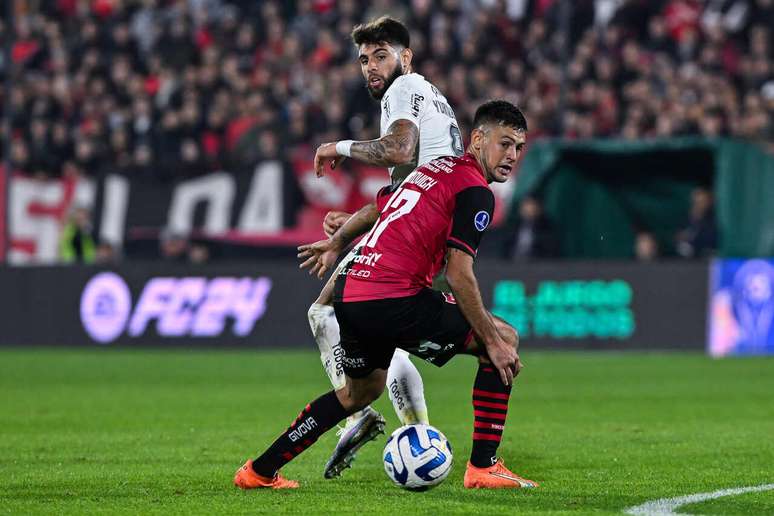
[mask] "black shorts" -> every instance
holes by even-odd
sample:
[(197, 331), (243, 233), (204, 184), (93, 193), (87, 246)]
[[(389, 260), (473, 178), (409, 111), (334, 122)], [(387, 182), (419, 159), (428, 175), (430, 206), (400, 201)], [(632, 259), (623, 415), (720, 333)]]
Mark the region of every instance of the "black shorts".
[(473, 335), (472, 329), (451, 295), (426, 288), (414, 296), (398, 298), (356, 302), (333, 302), (340, 329), (341, 344), (344, 351), (343, 366), (346, 375), (355, 378), (362, 378), (376, 369), (388, 369), (395, 349), (401, 348), (439, 367), (445, 364), (455, 355), (465, 350)]

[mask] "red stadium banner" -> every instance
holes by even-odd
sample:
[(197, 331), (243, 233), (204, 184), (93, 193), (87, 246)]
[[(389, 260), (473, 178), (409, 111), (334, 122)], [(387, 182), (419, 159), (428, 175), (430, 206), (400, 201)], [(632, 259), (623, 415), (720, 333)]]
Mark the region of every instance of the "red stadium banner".
[[(386, 168), (362, 166), (353, 162), (338, 170), (328, 171), (322, 179), (315, 176), (312, 160), (307, 157), (295, 159), (288, 165), (278, 161), (259, 162), (252, 170), (213, 172), (166, 183), (150, 178), (108, 173), (98, 178), (41, 179), (20, 174), (0, 175), (0, 255), (11, 264), (53, 264), (59, 262), (61, 231), (76, 208), (88, 210), (91, 218), (92, 235), (96, 242), (109, 244), (116, 249), (124, 249), (135, 240), (154, 240), (165, 230), (188, 237), (245, 246), (292, 246), (322, 237), (321, 224), (326, 212), (332, 210), (352, 212), (373, 201), (379, 189), (391, 182)], [(508, 184), (494, 188), (498, 201), (493, 226), (501, 219), (511, 193)]]
[(7, 220), (0, 213), (0, 228), (6, 227), (5, 255), (10, 264), (53, 264), (59, 262), (61, 230), (76, 207), (90, 212), (92, 233), (96, 242), (109, 244), (117, 249), (125, 248), (135, 240), (155, 240), (165, 230), (191, 238), (248, 246), (293, 246), (322, 237), (322, 219), (328, 210), (354, 211), (373, 199), (377, 190), (390, 182), (386, 169), (364, 167), (334, 172), (322, 178), (315, 177), (311, 161), (299, 160), (288, 166), (276, 161), (259, 162), (252, 170), (212, 172), (164, 184), (154, 179), (108, 173), (98, 178), (58, 179), (43, 180), (20, 174), (12, 174), (4, 185), (0, 182), (0, 204), (7, 199)]

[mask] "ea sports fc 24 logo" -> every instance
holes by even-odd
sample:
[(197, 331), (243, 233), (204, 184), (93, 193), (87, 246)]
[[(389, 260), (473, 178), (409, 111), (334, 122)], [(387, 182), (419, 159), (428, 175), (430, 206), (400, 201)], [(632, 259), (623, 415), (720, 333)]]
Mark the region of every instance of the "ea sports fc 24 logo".
[(256, 322), (265, 314), (268, 295), (272, 286), (271, 279), (265, 277), (251, 278), (217, 277), (209, 279), (204, 277), (153, 277), (146, 282), (135, 306), (132, 306), (131, 292), (123, 278), (113, 272), (104, 272), (96, 275), (87, 283), (81, 295), (80, 312), (82, 324), (89, 336), (99, 343), (107, 344), (117, 339), (126, 331), (128, 336), (134, 338), (142, 336), (154, 321), (158, 335), (165, 337), (215, 337), (223, 334), (229, 320), (233, 320), (232, 333), (238, 336), (245, 336), (251, 334)]

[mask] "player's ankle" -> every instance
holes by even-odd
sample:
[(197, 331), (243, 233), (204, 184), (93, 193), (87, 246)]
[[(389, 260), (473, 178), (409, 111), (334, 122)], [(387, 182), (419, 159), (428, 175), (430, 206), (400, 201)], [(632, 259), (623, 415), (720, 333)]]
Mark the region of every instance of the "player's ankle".
[(356, 411), (351, 414), (347, 419), (348, 422), (354, 422), (358, 420), (364, 416), (367, 409), (371, 407), (369, 405)]
[(258, 459), (252, 460), (251, 467), (253, 472), (262, 477), (271, 479), (276, 475), (276, 471), (271, 471), (271, 468), (267, 468), (263, 465), (262, 465)]

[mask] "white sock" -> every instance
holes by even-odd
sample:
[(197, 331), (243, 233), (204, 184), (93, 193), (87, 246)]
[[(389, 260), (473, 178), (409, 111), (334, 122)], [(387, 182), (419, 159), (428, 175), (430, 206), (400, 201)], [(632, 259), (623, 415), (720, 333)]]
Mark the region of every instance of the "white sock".
[(340, 345), (339, 332), (339, 326), (332, 306), (315, 303), (310, 306), (308, 313), (308, 319), (315, 340), (321, 353), (320, 357), (326, 372), (335, 390), (343, 388), (346, 382), (342, 364), (343, 350)]
[(401, 349), (396, 349), (388, 370), (387, 381), (387, 389), (397, 415), (403, 425), (420, 423), (429, 424), (427, 407), (424, 396), (423, 381), (416, 367), (409, 358), (409, 353)]
[[(308, 310), (308, 319), (315, 340), (319, 348), (321, 361), (334, 389), (339, 390), (345, 387), (346, 381), (342, 363), (343, 351), (340, 344), (339, 326), (335, 316), (335, 312), (332, 306), (317, 303), (313, 303)], [(348, 422), (359, 419), (362, 415), (362, 410), (348, 416)]]

